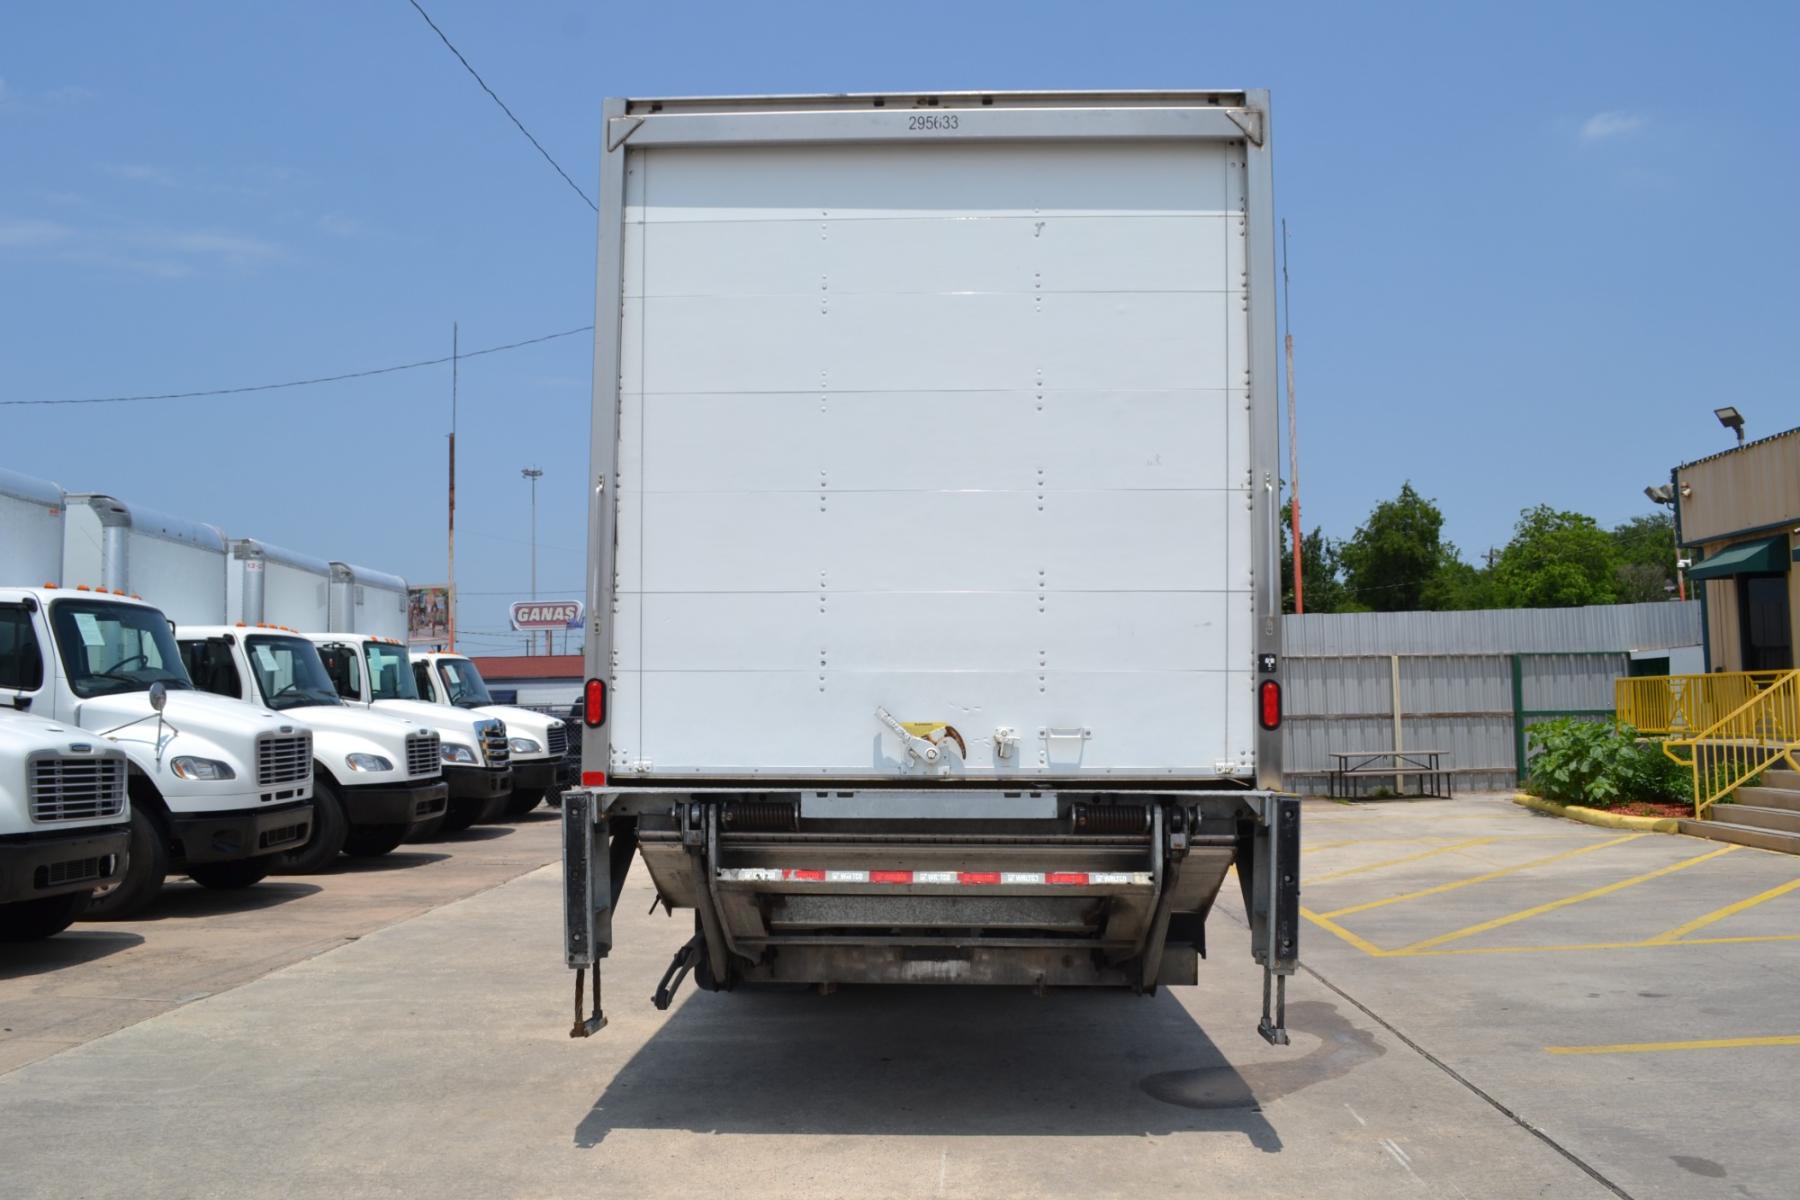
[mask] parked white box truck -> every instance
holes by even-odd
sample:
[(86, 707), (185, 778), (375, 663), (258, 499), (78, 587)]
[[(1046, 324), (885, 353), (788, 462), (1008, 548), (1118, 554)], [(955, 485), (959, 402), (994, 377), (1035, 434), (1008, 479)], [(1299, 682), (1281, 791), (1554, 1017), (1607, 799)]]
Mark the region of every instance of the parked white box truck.
[[(664, 903), (696, 911), (695, 927), (653, 998), (660, 1008), (689, 969), (707, 989), (768, 982), (1089, 985), (1139, 990), (1195, 981), (1208, 912), (1235, 861), (1265, 982), (1262, 1034), (1284, 1042), (1283, 983), (1297, 965), (1299, 806), (1281, 788), (1274, 254), (1267, 94), (1238, 92), (1004, 93), (607, 101), (601, 173), (582, 784), (564, 796), (566, 963), (577, 971), (575, 1036), (603, 1026), (599, 975), (624, 874), (638, 849)], [(581, 981), (592, 968), (594, 1009), (583, 1016)]]
[(0, 468), (0, 557), (10, 577), (21, 583), (55, 583), (63, 579), (63, 560), (65, 493), (57, 484)]
[[(9, 709), (0, 709), (0, 941), (34, 940), (63, 931), (84, 908), (95, 889), (117, 885), (124, 867), (129, 834), (126, 757), (122, 751), (84, 731)], [(14, 672), (21, 644), (9, 636), (14, 629), (0, 623), (0, 677)]]
[(308, 626), (334, 632), (364, 634), (404, 641), (408, 636), (408, 584), (401, 577), (333, 560), (331, 567), (328, 620), (324, 626)]
[(578, 781), (579, 765), (570, 738), (570, 725), (560, 718), (515, 705), (496, 704), (476, 664), (465, 656), (440, 651), (410, 652), (417, 691), (422, 699), (501, 719), (507, 727), (513, 777), (513, 790), (505, 814), (513, 818), (525, 815), (547, 799), (557, 804), (562, 790)]
[[(311, 735), (269, 709), (195, 692), (184, 669), (166, 612), (127, 591), (140, 586), (179, 605), (218, 605), (223, 601), (224, 543), (216, 529), (130, 506), (100, 494), (69, 495), (57, 516), (63, 576), (46, 577), (47, 540), (0, 546), (0, 646), (0, 704), (81, 729), (127, 755), (131, 837), (123, 878), (99, 891), (87, 911), (97, 917), (123, 916), (151, 903), (169, 872), (182, 873), (211, 888), (236, 888), (258, 882), (272, 868), (276, 854), (306, 844), (312, 825)], [(0, 493), (0, 524), (17, 525), (19, 505), (46, 507), (47, 484), (33, 500), (18, 486)]]
[(501, 820), (514, 785), (506, 724), (500, 719), (421, 699), (405, 644), (397, 639), (354, 633), (307, 633), (307, 637), (317, 645), (324, 667), (338, 695), (348, 704), (419, 722), (440, 734), (444, 781), (448, 786), (448, 808), (442, 829), (455, 833), (474, 824)]
[(447, 809), (448, 787), (442, 778), (440, 733), (426, 724), (349, 705), (338, 696), (314, 643), (293, 630), (260, 622), (221, 626), (177, 625), (176, 636), (188, 674), (202, 690), (263, 705), (305, 726), (313, 737), (313, 835), (305, 845), (280, 855), (276, 869), (279, 873), (312, 874), (331, 868), (341, 851), (361, 858), (386, 854), (410, 838), (424, 837), (442, 825)]
[[(62, 580), (141, 595), (178, 619), (218, 619), (225, 595), (227, 552), (225, 537), (217, 527), (180, 518), (97, 493), (71, 493), (67, 496)], [(14, 575), (16, 582), (29, 582)]]

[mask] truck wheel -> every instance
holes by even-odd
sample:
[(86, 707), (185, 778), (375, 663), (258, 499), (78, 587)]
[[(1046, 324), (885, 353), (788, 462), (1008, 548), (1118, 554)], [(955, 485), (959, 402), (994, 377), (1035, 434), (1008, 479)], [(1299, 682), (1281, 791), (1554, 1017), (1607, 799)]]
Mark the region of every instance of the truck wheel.
[(300, 847), (273, 855), (273, 874), (316, 874), (330, 869), (344, 846), (349, 827), (342, 805), (330, 784), (315, 772), (314, 782), (312, 831), (309, 840)]
[(144, 808), (135, 803), (131, 807), (127, 860), (119, 883), (111, 887), (95, 892), (84, 910), (77, 915), (83, 920), (117, 920), (139, 912), (153, 901), (162, 887), (168, 868), (168, 852), (162, 830)]
[(343, 844), (343, 851), (353, 857), (375, 857), (389, 853), (403, 843), (415, 827), (409, 824), (382, 825), (358, 827), (350, 830)]
[(8, 904), (0, 905), (0, 942), (15, 942), (37, 940), (50, 937), (66, 929), (85, 906), (89, 893), (74, 892), (65, 894)]
[(504, 812), (506, 819), (516, 819), (524, 816), (536, 808), (545, 797), (545, 789), (536, 788), (532, 789), (516, 789), (507, 800)]
[(196, 882), (213, 890), (234, 890), (250, 887), (269, 875), (275, 855), (263, 855), (244, 859), (195, 865), (189, 868), (188, 874)]

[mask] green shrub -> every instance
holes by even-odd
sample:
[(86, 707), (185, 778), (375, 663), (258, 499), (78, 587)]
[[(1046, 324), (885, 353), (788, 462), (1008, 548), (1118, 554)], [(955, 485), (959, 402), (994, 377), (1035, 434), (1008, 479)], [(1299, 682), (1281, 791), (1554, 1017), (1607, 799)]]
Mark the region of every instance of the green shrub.
[(1603, 808), (1634, 801), (1684, 801), (1692, 798), (1689, 770), (1666, 758), (1657, 742), (1643, 740), (1632, 726), (1572, 718), (1560, 718), (1528, 726), (1530, 789), (1536, 794), (1561, 803), (1574, 803)]

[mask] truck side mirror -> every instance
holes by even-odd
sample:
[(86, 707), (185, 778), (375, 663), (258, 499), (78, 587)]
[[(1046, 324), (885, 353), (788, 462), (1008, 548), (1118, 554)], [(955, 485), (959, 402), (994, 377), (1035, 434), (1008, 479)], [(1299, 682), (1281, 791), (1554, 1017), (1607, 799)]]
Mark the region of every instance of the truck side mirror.
[(167, 688), (165, 683), (159, 680), (151, 683), (147, 692), (148, 700), (153, 710), (159, 713), (163, 711), (166, 704), (167, 694)]

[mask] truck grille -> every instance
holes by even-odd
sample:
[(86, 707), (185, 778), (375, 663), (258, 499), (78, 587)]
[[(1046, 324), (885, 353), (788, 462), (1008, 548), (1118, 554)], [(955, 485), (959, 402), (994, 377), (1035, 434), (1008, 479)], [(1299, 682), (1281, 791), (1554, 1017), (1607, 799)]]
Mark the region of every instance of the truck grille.
[(67, 884), (89, 882), (100, 882), (115, 874), (117, 863), (114, 854), (80, 859), (66, 860), (38, 867), (34, 874), (34, 887), (38, 890)]
[(440, 736), (433, 732), (408, 734), (406, 741), (407, 774), (414, 776), (428, 776), (441, 774)]
[(124, 810), (127, 769), (123, 759), (115, 757), (51, 757), (32, 760), (29, 799), (32, 820), (42, 822), (65, 821), (117, 816)]
[(547, 735), (547, 752), (552, 757), (562, 757), (568, 750), (568, 732), (566, 724), (559, 722), (550, 726)]
[(495, 767), (507, 765), (510, 760), (510, 747), (504, 723), (496, 721), (484, 724), (478, 731), (487, 765)]
[(257, 783), (260, 788), (307, 781), (311, 778), (312, 765), (311, 734), (294, 735), (271, 735), (260, 738), (257, 744)]

